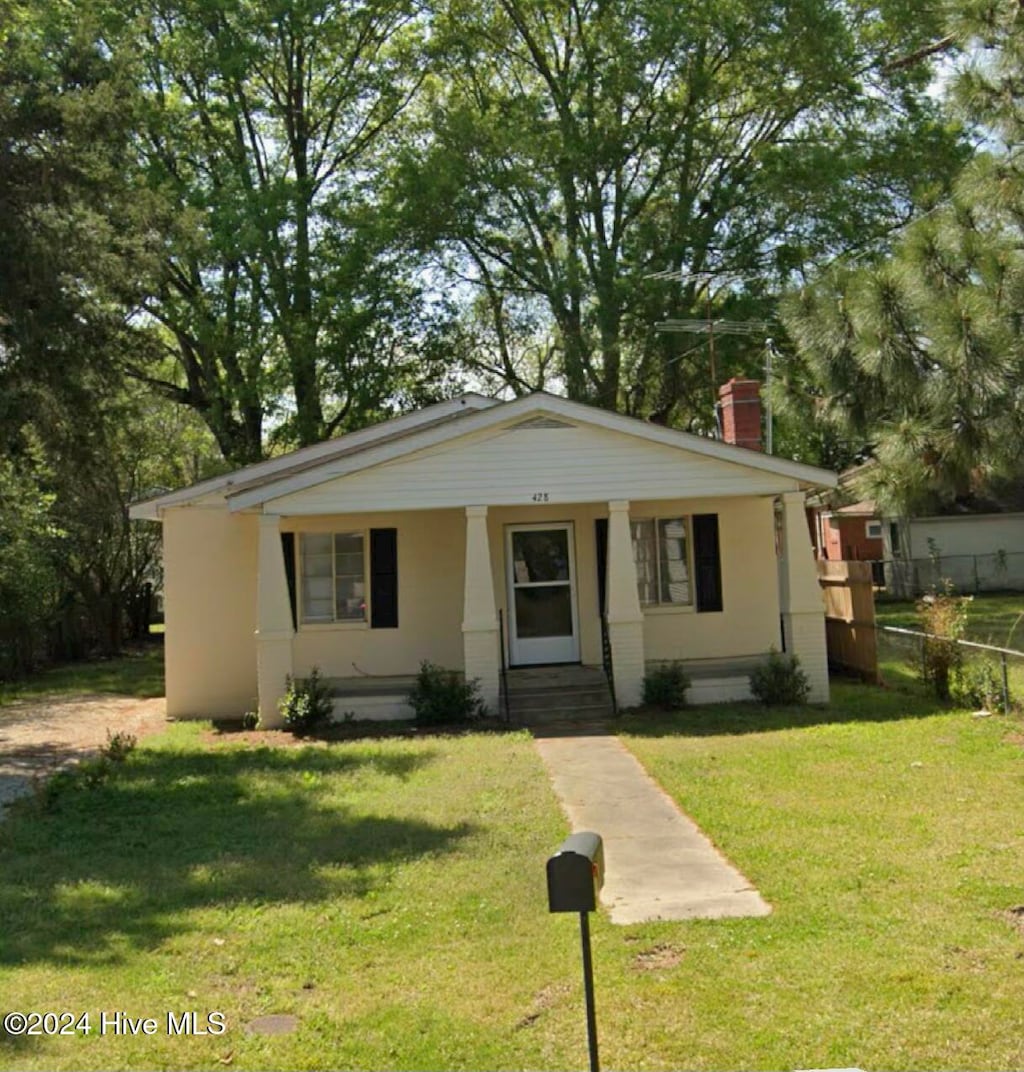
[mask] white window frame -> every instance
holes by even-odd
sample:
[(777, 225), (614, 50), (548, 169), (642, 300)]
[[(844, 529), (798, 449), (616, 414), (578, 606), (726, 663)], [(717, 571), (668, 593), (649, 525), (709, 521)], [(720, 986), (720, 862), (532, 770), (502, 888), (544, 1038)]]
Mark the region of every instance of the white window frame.
[[(657, 598), (652, 602), (646, 602), (640, 597), (640, 607), (644, 611), (674, 611), (693, 610), (695, 603), (695, 588), (693, 554), (692, 515), (677, 514), (669, 516), (645, 517), (630, 518), (632, 548), (635, 568), (639, 565), (636, 558), (637, 544), (634, 526), (648, 524), (652, 524), (654, 528), (655, 568), (654, 588)], [(661, 524), (681, 521), (684, 527), (685, 537), (687, 602), (662, 601), (661, 597), (662, 589), (661, 562)], [(637, 589), (640, 596), (640, 576), (637, 568)]]
[[(365, 626), (370, 620), (369, 562), (369, 534), (367, 530), (348, 530), (333, 531), (310, 530), (298, 533), (296, 556), (297, 593), (299, 608), (299, 627), (310, 628), (340, 626)], [(311, 537), (331, 537), (331, 568), (330, 585), (332, 608), (332, 617), (308, 617), (306, 606), (306, 540)], [(361, 540), (362, 563), (361, 585), (363, 589), (361, 615), (347, 615), (339, 617), (337, 602), (337, 587), (339, 575), (337, 571), (337, 537), (357, 537)]]
[(878, 520), (868, 520), (865, 524), (865, 534), (867, 539), (882, 539), (883, 533), (882, 522)]

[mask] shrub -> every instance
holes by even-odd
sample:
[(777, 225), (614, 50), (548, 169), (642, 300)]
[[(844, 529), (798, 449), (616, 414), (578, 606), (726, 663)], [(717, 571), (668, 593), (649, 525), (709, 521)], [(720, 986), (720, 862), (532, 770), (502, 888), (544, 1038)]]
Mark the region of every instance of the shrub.
[(953, 586), (948, 580), (941, 591), (934, 591), (921, 599), (916, 606), (919, 621), (923, 632), (931, 635), (923, 641), (921, 675), (924, 682), (931, 684), (938, 698), (944, 700), (950, 699), (951, 677), (963, 664), (962, 650), (956, 641), (964, 635), (971, 597), (959, 597), (953, 594)]
[(279, 708), (285, 727), (296, 735), (300, 735), (311, 732), (329, 720), (333, 712), (333, 700), (329, 687), (321, 678), (318, 668), (313, 667), (309, 677), (305, 679), (286, 678), (287, 685), (286, 692), (279, 702)]
[(660, 665), (648, 671), (645, 675), (643, 686), (643, 704), (657, 707), (667, 711), (678, 710), (686, 706), (686, 690), (691, 686), (691, 680), (679, 661)]
[(124, 762), (137, 745), (137, 738), (132, 734), (121, 732), (111, 734), (108, 729), (106, 744), (101, 750), (101, 756), (110, 761), (118, 763)]
[(988, 711), (1000, 711), (1004, 709), (1003, 686), (1001, 672), (993, 662), (984, 659), (959, 665), (951, 669), (949, 679), (949, 690), (951, 699), (961, 706), (973, 708), (982, 708)]
[(244, 713), (241, 721), (242, 729), (247, 731), (256, 730), (259, 726), (260, 721), (258, 712), (254, 710), (249, 710)]
[(766, 660), (749, 675), (751, 693), (758, 701), (767, 706), (801, 704), (806, 703), (810, 688), (809, 680), (799, 665), (799, 660), (795, 654), (784, 655), (773, 649)]
[(484, 714), (484, 707), (479, 695), (479, 683), (476, 679), (467, 681), (457, 671), (447, 670), (425, 660), (421, 665), (416, 682), (407, 699), (415, 714), (416, 722), (428, 725), (434, 725), (471, 720)]

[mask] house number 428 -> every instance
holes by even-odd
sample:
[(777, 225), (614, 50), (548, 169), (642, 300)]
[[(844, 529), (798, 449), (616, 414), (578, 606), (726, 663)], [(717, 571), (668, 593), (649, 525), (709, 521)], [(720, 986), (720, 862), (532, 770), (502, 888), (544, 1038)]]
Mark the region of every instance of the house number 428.
[(549, 492), (535, 492), (531, 497), (533, 502), (549, 502)]

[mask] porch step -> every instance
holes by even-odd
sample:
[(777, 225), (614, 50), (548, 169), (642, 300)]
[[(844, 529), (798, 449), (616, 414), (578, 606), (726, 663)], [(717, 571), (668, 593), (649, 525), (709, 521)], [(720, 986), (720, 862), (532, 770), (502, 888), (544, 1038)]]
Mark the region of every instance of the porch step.
[(576, 665), (563, 666), (520, 668), (507, 671), (506, 681), (509, 715), (513, 721), (530, 725), (566, 720), (598, 720), (611, 717), (613, 713), (611, 696), (603, 669)]

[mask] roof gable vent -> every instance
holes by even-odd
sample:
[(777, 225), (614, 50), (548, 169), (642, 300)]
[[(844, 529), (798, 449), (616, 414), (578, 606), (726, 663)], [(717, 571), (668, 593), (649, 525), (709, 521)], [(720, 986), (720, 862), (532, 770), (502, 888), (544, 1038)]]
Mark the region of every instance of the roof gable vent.
[(571, 423), (551, 417), (541, 416), (537, 416), (520, 422), (511, 426), (511, 430), (556, 429), (563, 429), (576, 427)]

